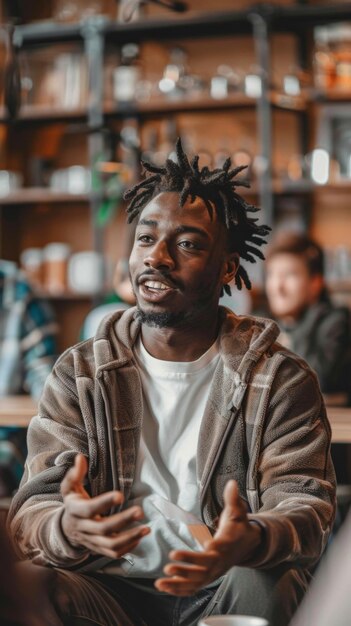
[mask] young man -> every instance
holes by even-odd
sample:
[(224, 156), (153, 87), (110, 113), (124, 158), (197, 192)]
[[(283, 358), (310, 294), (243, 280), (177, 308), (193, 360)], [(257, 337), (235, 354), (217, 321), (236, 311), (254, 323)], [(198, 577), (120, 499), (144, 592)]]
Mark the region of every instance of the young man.
[(242, 182), (235, 178), (242, 168), (230, 171), (230, 159), (218, 170), (199, 169), (197, 156), (190, 164), (178, 142), (176, 163), (168, 160), (163, 169), (144, 164), (150, 175), (128, 193), (130, 219), (139, 218), (130, 263), (130, 273), (138, 307), (114, 314), (102, 323), (95, 337), (66, 352), (56, 364), (30, 428), (27, 469), (10, 514), (12, 530), (19, 554), (58, 569), (53, 602), (63, 623), (131, 626), (195, 625), (205, 614), (253, 614), (267, 617), (271, 626), (287, 626), (306, 588), (310, 569), (324, 549), (334, 516), (334, 476), (329, 454), (330, 431), (316, 377), (305, 364), (274, 342), (279, 332), (273, 321), (237, 316), (217, 305), (221, 293), (235, 276), (238, 287), (251, 285), (239, 259), (255, 260), (268, 229), (249, 215), (254, 210), (234, 190)]

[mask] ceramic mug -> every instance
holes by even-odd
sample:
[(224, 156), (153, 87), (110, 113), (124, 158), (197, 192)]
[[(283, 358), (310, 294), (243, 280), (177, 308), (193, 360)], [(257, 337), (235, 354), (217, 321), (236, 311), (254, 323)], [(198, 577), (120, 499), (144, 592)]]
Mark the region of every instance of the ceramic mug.
[(251, 616), (239, 615), (219, 615), (217, 616), (212, 616), (206, 617), (202, 619), (198, 622), (198, 626), (270, 626), (267, 620), (263, 618)]

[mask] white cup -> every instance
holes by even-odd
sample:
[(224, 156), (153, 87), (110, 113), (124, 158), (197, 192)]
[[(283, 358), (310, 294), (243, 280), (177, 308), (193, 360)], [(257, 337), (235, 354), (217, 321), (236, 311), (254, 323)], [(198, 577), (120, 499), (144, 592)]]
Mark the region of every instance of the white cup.
[(104, 273), (104, 260), (101, 254), (94, 251), (85, 251), (83, 252), (75, 253), (70, 258), (68, 266), (68, 283), (69, 289), (75, 292), (80, 293), (92, 294), (97, 293), (103, 289)]
[(204, 618), (198, 622), (198, 626), (270, 626), (267, 620), (263, 618), (251, 616), (239, 615), (219, 615), (217, 616), (212, 616)]

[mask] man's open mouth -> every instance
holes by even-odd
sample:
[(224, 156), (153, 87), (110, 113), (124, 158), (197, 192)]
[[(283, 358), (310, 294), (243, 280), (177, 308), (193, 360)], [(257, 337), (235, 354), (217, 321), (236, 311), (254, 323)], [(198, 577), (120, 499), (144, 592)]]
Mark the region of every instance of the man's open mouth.
[(167, 285), (159, 281), (153, 281), (149, 280), (151, 281), (145, 281), (144, 285), (148, 290), (153, 291), (166, 291), (171, 289), (172, 288)]

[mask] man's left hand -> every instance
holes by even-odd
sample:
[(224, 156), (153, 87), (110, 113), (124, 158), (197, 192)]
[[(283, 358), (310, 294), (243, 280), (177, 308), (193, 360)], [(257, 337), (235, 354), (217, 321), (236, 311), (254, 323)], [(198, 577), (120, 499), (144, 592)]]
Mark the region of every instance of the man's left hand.
[(225, 574), (232, 566), (244, 564), (251, 557), (261, 541), (261, 529), (258, 524), (249, 522), (245, 503), (240, 497), (236, 481), (231, 480), (225, 485), (224, 496), (224, 507), (220, 517), (218, 527), (213, 539), (205, 543), (203, 552), (178, 550), (172, 551), (169, 556), (172, 562), (165, 566), (164, 571), (167, 577), (159, 579), (155, 582), (156, 588), (160, 591), (174, 595), (183, 596), (193, 595), (199, 590)]

